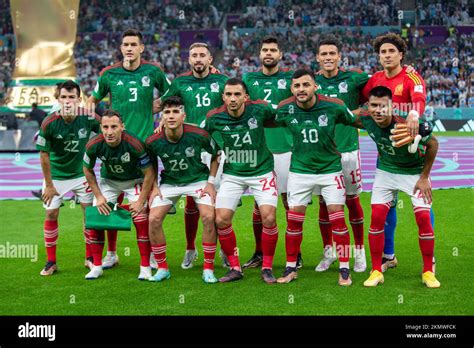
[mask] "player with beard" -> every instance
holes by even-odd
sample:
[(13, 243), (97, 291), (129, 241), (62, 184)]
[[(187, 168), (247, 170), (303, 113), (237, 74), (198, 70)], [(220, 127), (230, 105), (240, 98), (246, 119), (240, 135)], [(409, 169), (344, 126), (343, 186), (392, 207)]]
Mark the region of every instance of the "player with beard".
[[(258, 71), (245, 73), (242, 78), (248, 88), (249, 97), (252, 101), (260, 99), (269, 103), (272, 108), (276, 110), (279, 103), (292, 96), (290, 88), (293, 71), (279, 67), (283, 55), (276, 37), (269, 36), (262, 39), (261, 44), (259, 57), (262, 68)], [(292, 138), (288, 129), (284, 127), (276, 128), (265, 128), (265, 136), (269, 150), (273, 153), (278, 192), (281, 194), (282, 201), (285, 209), (288, 210), (287, 197), (287, 184), (290, 164), (292, 143)], [(257, 204), (255, 204), (253, 214), (253, 228), (256, 245), (255, 251), (252, 257), (244, 264), (242, 268), (256, 268), (260, 266), (263, 260), (262, 253), (262, 222), (260, 212)], [(298, 253), (298, 268), (302, 267), (302, 262), (301, 253)]]
[[(160, 109), (161, 103), (171, 96), (178, 96), (183, 100), (186, 117), (186, 123), (201, 127), (206, 118), (206, 114), (211, 110), (223, 105), (222, 96), (225, 83), (228, 79), (228, 77), (216, 71), (212, 66), (213, 57), (209, 47), (206, 43), (196, 42), (191, 45), (189, 49), (189, 57), (188, 62), (191, 67), (191, 71), (178, 76), (173, 81), (167, 93), (158, 100), (155, 101), (155, 111)], [(181, 266), (184, 270), (193, 267), (193, 263), (198, 257), (195, 242), (199, 220), (199, 211), (193, 197), (186, 196), (185, 219), (185, 230), (187, 243), (184, 257)], [(203, 156), (203, 161), (210, 165), (211, 157), (208, 153)], [(222, 170), (222, 166), (219, 166), (218, 178)]]

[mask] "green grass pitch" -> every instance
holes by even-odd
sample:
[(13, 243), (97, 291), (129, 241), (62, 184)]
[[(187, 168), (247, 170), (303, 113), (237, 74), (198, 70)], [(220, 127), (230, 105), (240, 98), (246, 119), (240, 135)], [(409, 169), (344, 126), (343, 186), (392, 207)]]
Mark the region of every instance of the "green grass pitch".
[[(171, 279), (162, 283), (141, 282), (136, 279), (138, 272), (138, 251), (135, 240), (135, 232), (119, 232), (118, 247), (120, 265), (108, 271), (97, 281), (86, 281), (83, 276), (87, 273), (83, 263), (84, 252), (80, 207), (71, 208), (69, 202), (61, 209), (59, 221), (58, 260), (59, 271), (51, 277), (41, 277), (39, 273), (46, 260), (42, 232), (44, 212), (39, 201), (0, 201), (0, 208), (2, 219), (0, 245), (38, 244), (39, 259), (36, 263), (26, 258), (1, 258), (0, 315), (470, 315), (474, 314), (474, 299), (472, 295), (473, 264), (472, 247), (474, 239), (472, 232), (473, 189), (454, 190), (439, 190), (434, 192), (437, 275), (442, 284), (441, 289), (427, 289), (421, 282), (421, 259), (414, 216), (408, 196), (401, 194), (396, 235), (396, 251), (400, 266), (385, 273), (385, 283), (376, 288), (364, 288), (362, 283), (368, 276), (368, 272), (361, 274), (352, 272), (353, 286), (346, 288), (337, 285), (338, 272), (335, 264), (326, 273), (315, 273), (314, 268), (319, 260), (322, 246), (317, 221), (317, 204), (310, 205), (304, 227), (303, 251), (304, 267), (299, 273), (299, 278), (292, 283), (283, 285), (266, 285), (260, 279), (260, 270), (246, 270), (243, 281), (227, 284), (204, 284), (201, 279), (202, 253), (199, 231), (197, 243), (200, 258), (194, 268), (184, 271), (180, 267), (185, 246), (182, 201), (178, 206), (178, 213), (165, 220)], [(250, 257), (254, 248), (251, 218), (253, 199), (245, 196), (242, 207), (238, 209), (234, 222), (242, 263)], [(274, 265), (275, 274), (279, 275), (284, 268), (284, 212), (279, 208), (278, 219), (280, 234)], [(364, 227), (367, 232), (370, 218), (369, 193), (363, 193), (361, 197), (366, 218)], [(217, 255), (216, 275), (221, 276), (225, 272)], [(366, 235), (366, 249), (370, 266), (370, 257)], [(125, 255), (128, 247), (131, 255)]]

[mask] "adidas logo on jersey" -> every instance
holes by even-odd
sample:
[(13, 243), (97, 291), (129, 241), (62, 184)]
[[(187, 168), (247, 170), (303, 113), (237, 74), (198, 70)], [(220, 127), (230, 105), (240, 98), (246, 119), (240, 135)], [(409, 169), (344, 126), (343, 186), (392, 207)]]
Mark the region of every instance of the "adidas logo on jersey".
[(298, 123), (297, 119), (294, 118), (291, 122), (291, 124), (298, 124)]
[(60, 134), (56, 136), (56, 139), (63, 139), (62, 135)]
[(257, 81), (256, 80), (253, 84), (253, 86), (259, 86), (259, 82)]
[(186, 90), (188, 92), (189, 91), (193, 91), (193, 89), (190, 85)]
[(225, 126), (223, 129), (223, 131), (230, 131), (230, 127), (229, 126)]
[(169, 157), (166, 153), (161, 156), (164, 158), (169, 158)]
[(123, 83), (120, 79), (116, 85), (119, 86), (123, 85)]

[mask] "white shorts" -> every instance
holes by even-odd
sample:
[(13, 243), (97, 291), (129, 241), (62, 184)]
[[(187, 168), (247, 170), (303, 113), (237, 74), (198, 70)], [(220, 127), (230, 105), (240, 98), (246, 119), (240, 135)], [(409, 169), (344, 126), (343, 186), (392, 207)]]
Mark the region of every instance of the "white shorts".
[(361, 175), (360, 154), (359, 149), (354, 151), (341, 153), (341, 161), (343, 174), (344, 176), (346, 192), (347, 195), (359, 195), (362, 191), (362, 179)]
[(425, 203), (422, 196), (418, 193), (414, 195), (413, 191), (415, 186), (420, 177), (420, 174), (412, 175), (398, 174), (390, 173), (376, 168), (375, 178), (372, 190), (371, 204), (384, 204), (392, 201), (397, 197), (396, 195), (399, 190), (404, 192), (411, 197), (411, 200), (414, 207), (420, 207), (431, 208), (431, 204)]
[(243, 177), (225, 174), (222, 175), (221, 185), (217, 194), (216, 203), (216, 209), (223, 208), (235, 211), (239, 201), (245, 190), (249, 188), (256, 201), (258, 206), (265, 205), (270, 205), (276, 207), (278, 202), (278, 191), (276, 185), (276, 177), (273, 171), (261, 176), (255, 177)]
[(277, 189), (280, 194), (287, 192), (287, 187), (289, 171), (291, 160), (291, 152), (287, 152), (285, 153), (273, 154), (274, 160), (274, 168), (277, 179)]
[[(119, 195), (123, 193), (129, 202), (134, 202), (138, 200), (142, 188), (143, 178), (124, 181), (112, 180), (113, 179), (100, 178), (98, 183), (101, 191), (103, 195), (107, 200), (107, 201), (112, 203), (116, 203)], [(96, 206), (96, 198), (94, 197), (93, 205)]]
[[(60, 196), (54, 196), (49, 206), (43, 205), (46, 210), (58, 209), (61, 205), (63, 200), (64, 195), (69, 192), (73, 192), (78, 198), (80, 203), (92, 203), (93, 199), (93, 195), (92, 191), (89, 186), (85, 177), (84, 176), (75, 179), (63, 180), (52, 180), (53, 184)], [(46, 185), (43, 179), (43, 193)]]
[(344, 178), (342, 172), (315, 175), (313, 174), (302, 174), (290, 172), (288, 182), (288, 203), (290, 207), (295, 206), (307, 206), (311, 200), (313, 192), (317, 195), (322, 195), (327, 205), (344, 205), (346, 196), (344, 185)]
[(211, 197), (207, 194), (201, 198), (200, 197), (202, 190), (207, 186), (207, 181), (199, 181), (201, 182), (192, 183), (187, 185), (179, 186), (164, 184), (160, 186), (160, 190), (163, 198), (162, 200), (159, 196), (155, 197), (151, 205), (151, 208), (155, 208), (160, 206), (175, 205), (182, 195), (193, 197), (194, 201), (198, 204), (213, 205)]

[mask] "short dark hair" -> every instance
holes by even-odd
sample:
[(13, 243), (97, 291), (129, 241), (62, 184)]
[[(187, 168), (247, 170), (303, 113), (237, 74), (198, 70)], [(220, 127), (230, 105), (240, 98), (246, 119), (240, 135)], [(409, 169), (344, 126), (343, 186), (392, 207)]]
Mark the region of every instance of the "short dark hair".
[(312, 71), (311, 70), (303, 69), (297, 69), (292, 76), (292, 79), (297, 79), (303, 76), (308, 75), (314, 80), (315, 80), (315, 77)]
[(124, 123), (121, 115), (118, 111), (112, 109), (108, 109), (106, 110), (105, 110), (101, 117), (101, 121), (104, 117), (115, 117), (115, 116), (119, 118), (120, 122)]
[(338, 52), (341, 52), (342, 46), (341, 42), (336, 36), (332, 35), (327, 35), (322, 37), (321, 38), (317, 44), (317, 52), (319, 53), (320, 46), (325, 45), (333, 45), (337, 47)]
[(389, 97), (390, 101), (392, 98), (392, 92), (388, 87), (382, 86), (378, 86), (373, 88), (372, 88), (369, 93), (369, 98), (372, 96), (379, 98), (385, 97)]
[(379, 54), (381, 46), (386, 43), (389, 43), (394, 45), (403, 55), (402, 59), (404, 59), (407, 51), (407, 45), (405, 41), (398, 35), (394, 33), (387, 33), (387, 34), (379, 36), (375, 39), (373, 45), (375, 50), (377, 54)]
[(181, 97), (177, 96), (171, 96), (163, 101), (162, 105), (162, 109), (167, 108), (165, 107), (170, 107), (183, 106), (184, 104), (183, 100)]
[(274, 36), (265, 36), (261, 41), (261, 47), (265, 44), (269, 44), (273, 43), (277, 45), (279, 48), (279, 43), (277, 38)]
[(59, 98), (60, 93), (61, 89), (65, 89), (70, 92), (70, 91), (75, 90), (77, 91), (77, 96), (79, 97), (81, 96), (81, 92), (80, 88), (78, 84), (71, 80), (67, 80), (62, 82), (56, 84), (56, 87), (57, 85), (55, 96), (57, 98)]
[(224, 86), (224, 88), (228, 85), (232, 86), (237, 85), (241, 85), (243, 88), (246, 94), (248, 93), (248, 89), (246, 84), (241, 80), (237, 78), (231, 78), (229, 79), (228, 79)]
[(139, 42), (142, 43), (143, 41), (143, 36), (141, 32), (135, 29), (126, 29), (122, 34), (122, 39), (128, 36), (134, 36), (139, 38)]
[(35, 108), (39, 107), (38, 106), (38, 105), (35, 101), (33, 104), (32, 102), (32, 107)]
[(203, 42), (194, 42), (194, 43), (190, 45), (189, 50), (190, 51), (194, 48), (201, 47), (206, 48), (211, 56), (212, 56), (212, 53), (210, 47), (207, 43)]

